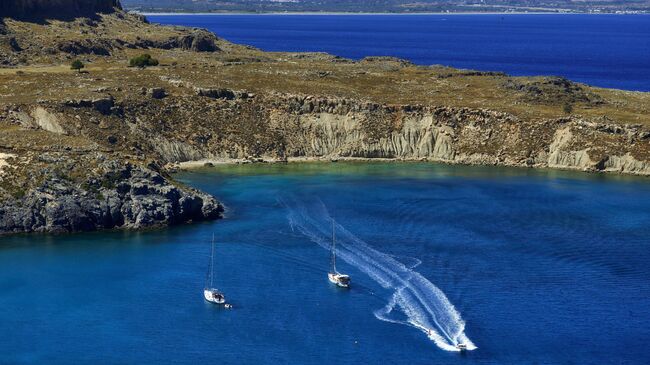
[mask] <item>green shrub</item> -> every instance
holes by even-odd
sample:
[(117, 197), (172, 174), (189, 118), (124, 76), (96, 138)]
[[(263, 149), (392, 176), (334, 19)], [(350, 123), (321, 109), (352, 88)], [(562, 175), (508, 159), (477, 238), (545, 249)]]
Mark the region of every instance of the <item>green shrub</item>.
[(77, 59), (72, 62), (70, 67), (71, 67), (72, 70), (80, 71), (81, 69), (85, 68), (85, 66), (82, 61), (81, 61)]
[(137, 57), (130, 59), (129, 64), (130, 67), (137, 67), (144, 68), (150, 66), (156, 66), (159, 64), (158, 60), (151, 57), (152, 56), (148, 54), (144, 54)]
[(571, 114), (573, 111), (573, 105), (569, 103), (566, 103), (563, 107), (563, 111), (567, 114)]

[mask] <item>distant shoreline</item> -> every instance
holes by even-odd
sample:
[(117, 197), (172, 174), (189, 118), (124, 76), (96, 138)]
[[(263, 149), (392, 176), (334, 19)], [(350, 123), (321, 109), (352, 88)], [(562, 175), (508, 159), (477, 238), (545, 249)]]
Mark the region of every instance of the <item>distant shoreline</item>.
[(626, 13), (604, 12), (600, 13), (586, 12), (494, 12), (419, 12), (408, 13), (378, 12), (258, 12), (167, 12), (146, 12), (132, 11), (147, 16), (175, 16), (198, 15), (217, 15), (221, 16), (240, 15), (238, 16), (247, 15), (304, 15), (308, 16), (321, 15), (343, 15), (347, 16), (360, 15), (387, 15), (406, 16), (429, 15), (447, 15), (451, 16), (470, 15), (650, 15), (650, 13)]

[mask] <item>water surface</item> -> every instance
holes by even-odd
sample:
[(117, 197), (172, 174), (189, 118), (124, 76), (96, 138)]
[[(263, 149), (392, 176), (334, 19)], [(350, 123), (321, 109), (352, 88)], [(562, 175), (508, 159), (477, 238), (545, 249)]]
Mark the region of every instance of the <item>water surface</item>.
[(514, 75), (556, 75), (597, 86), (650, 92), (650, 15), (522, 14), (471, 14), (467, 15), (151, 15), (147, 17), (153, 22), (206, 28), (231, 41), (255, 46), (268, 51), (319, 51), (355, 59), (371, 56), (383, 55), (400, 57), (422, 65), (440, 64), (453, 67), (489, 71), (499, 71)]
[[(516, 169), (387, 163), (339, 163), (220, 167), (179, 175), (180, 180), (218, 196), (228, 207), (226, 220), (138, 233), (102, 233), (56, 236), (21, 236), (0, 238), (0, 328), (5, 335), (0, 343), (0, 363), (194, 363), (200, 362), (286, 364), (432, 363), (479, 364), (649, 363), (650, 359), (645, 346), (650, 336), (650, 249), (646, 231), (650, 223), (650, 185), (647, 179)], [(236, 307), (229, 312), (203, 302), (202, 295), (212, 233), (217, 237), (217, 283)], [(339, 269), (353, 277), (351, 290), (334, 289), (327, 280), (330, 217), (335, 217), (340, 252)], [(437, 340), (407, 322), (430, 324), (436, 332), (461, 333), (478, 348), (463, 355), (450, 351), (442, 334)]]

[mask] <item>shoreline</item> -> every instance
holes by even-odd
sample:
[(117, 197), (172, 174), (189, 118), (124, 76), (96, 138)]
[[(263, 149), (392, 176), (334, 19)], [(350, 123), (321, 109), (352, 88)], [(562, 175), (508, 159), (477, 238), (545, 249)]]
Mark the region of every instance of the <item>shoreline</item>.
[(562, 167), (542, 165), (528, 165), (509, 163), (492, 164), (478, 163), (466, 163), (433, 159), (424, 157), (422, 158), (378, 158), (356, 157), (291, 157), (284, 160), (273, 158), (239, 159), (231, 158), (226, 158), (204, 159), (165, 164), (164, 169), (168, 172), (172, 174), (179, 172), (188, 172), (205, 168), (210, 168), (220, 166), (248, 165), (257, 164), (261, 165), (272, 164), (326, 163), (350, 162), (371, 163), (375, 162), (392, 163), (425, 163), (438, 164), (452, 166), (476, 166), (493, 167), (516, 168), (532, 170), (560, 171), (569, 172), (578, 172), (608, 176), (631, 177), (650, 178), (648, 174), (628, 172), (622, 172), (614, 170), (594, 170), (575, 167)]
[(273, 158), (242, 159), (232, 158), (223, 158), (194, 160), (167, 164), (166, 167), (171, 168), (175, 168), (184, 171), (222, 165), (265, 164), (309, 163), (312, 162), (351, 162), (355, 161), (360, 162), (370, 162), (374, 161), (381, 162), (437, 162), (430, 160), (423, 159), (395, 158), (375, 158), (353, 157), (291, 157), (284, 160)]

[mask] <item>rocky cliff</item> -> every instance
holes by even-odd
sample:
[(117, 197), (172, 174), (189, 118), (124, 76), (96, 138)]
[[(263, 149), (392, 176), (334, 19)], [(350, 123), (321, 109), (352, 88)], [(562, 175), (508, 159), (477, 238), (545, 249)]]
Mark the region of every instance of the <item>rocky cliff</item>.
[(101, 12), (111, 12), (117, 9), (121, 9), (119, 0), (3, 0), (0, 4), (0, 17), (7, 16), (22, 18), (46, 15), (54, 18), (62, 16), (67, 17), (82, 14), (86, 15)]
[(204, 30), (179, 27), (162, 27), (149, 24), (142, 15), (122, 11), (117, 0), (93, 0), (89, 1), (67, 0), (42, 1), (14, 0), (4, 0), (0, 5), (0, 66), (10, 66), (36, 64), (50, 64), (54, 62), (65, 62), (73, 58), (92, 56), (111, 56), (117, 58), (128, 58), (130, 50), (166, 49), (165, 50), (179, 49), (197, 52), (215, 52), (220, 50), (217, 37), (213, 34)]
[[(558, 168), (588, 171), (603, 171), (650, 175), (650, 129), (639, 125), (617, 125), (606, 121), (588, 121), (573, 117), (524, 120), (511, 114), (484, 109), (386, 105), (345, 99), (282, 95), (258, 95), (244, 98), (223, 99), (203, 105), (187, 105), (192, 115), (175, 115), (173, 130), (161, 125), (155, 112), (132, 116), (140, 122), (131, 127), (141, 135), (151, 135), (150, 143), (143, 139), (137, 143), (147, 147), (164, 163), (206, 159), (253, 159), (283, 160), (295, 157), (311, 157), (328, 159), (349, 158), (381, 158), (411, 160), (426, 160), (446, 163)], [(233, 125), (246, 125), (235, 135), (225, 132)], [(229, 121), (226, 127), (219, 121)], [(160, 131), (153, 136), (154, 129)]]
[(176, 186), (157, 172), (146, 167), (109, 159), (101, 153), (73, 157), (58, 153), (42, 153), (21, 168), (27, 168), (29, 164), (39, 166), (29, 177), (29, 181), (17, 181), (13, 184), (8, 183), (21, 177), (20, 167), (6, 172), (13, 175), (1, 179), (0, 198), (3, 203), (0, 207), (0, 234), (32, 232), (53, 232), (58, 233), (120, 228), (132, 229), (146, 227), (168, 225), (219, 218), (224, 208), (211, 196), (191, 189)]
[[(618, 126), (602, 122), (587, 122), (578, 118), (565, 118), (533, 120), (522, 120), (512, 115), (483, 109), (455, 108), (425, 108), (410, 106), (388, 106), (366, 105), (358, 109), (349, 102), (333, 102), (322, 101), (302, 101), (297, 118), (285, 118), (274, 116), (279, 120), (293, 120), (300, 128), (289, 128), (285, 123), (286, 133), (292, 137), (287, 140), (286, 151), (287, 155), (306, 155), (336, 157), (341, 156), (346, 157), (420, 159), (449, 163), (559, 168), (589, 171), (610, 171), (646, 175), (650, 175), (650, 129), (639, 126)], [(303, 114), (304, 109), (313, 111)]]

